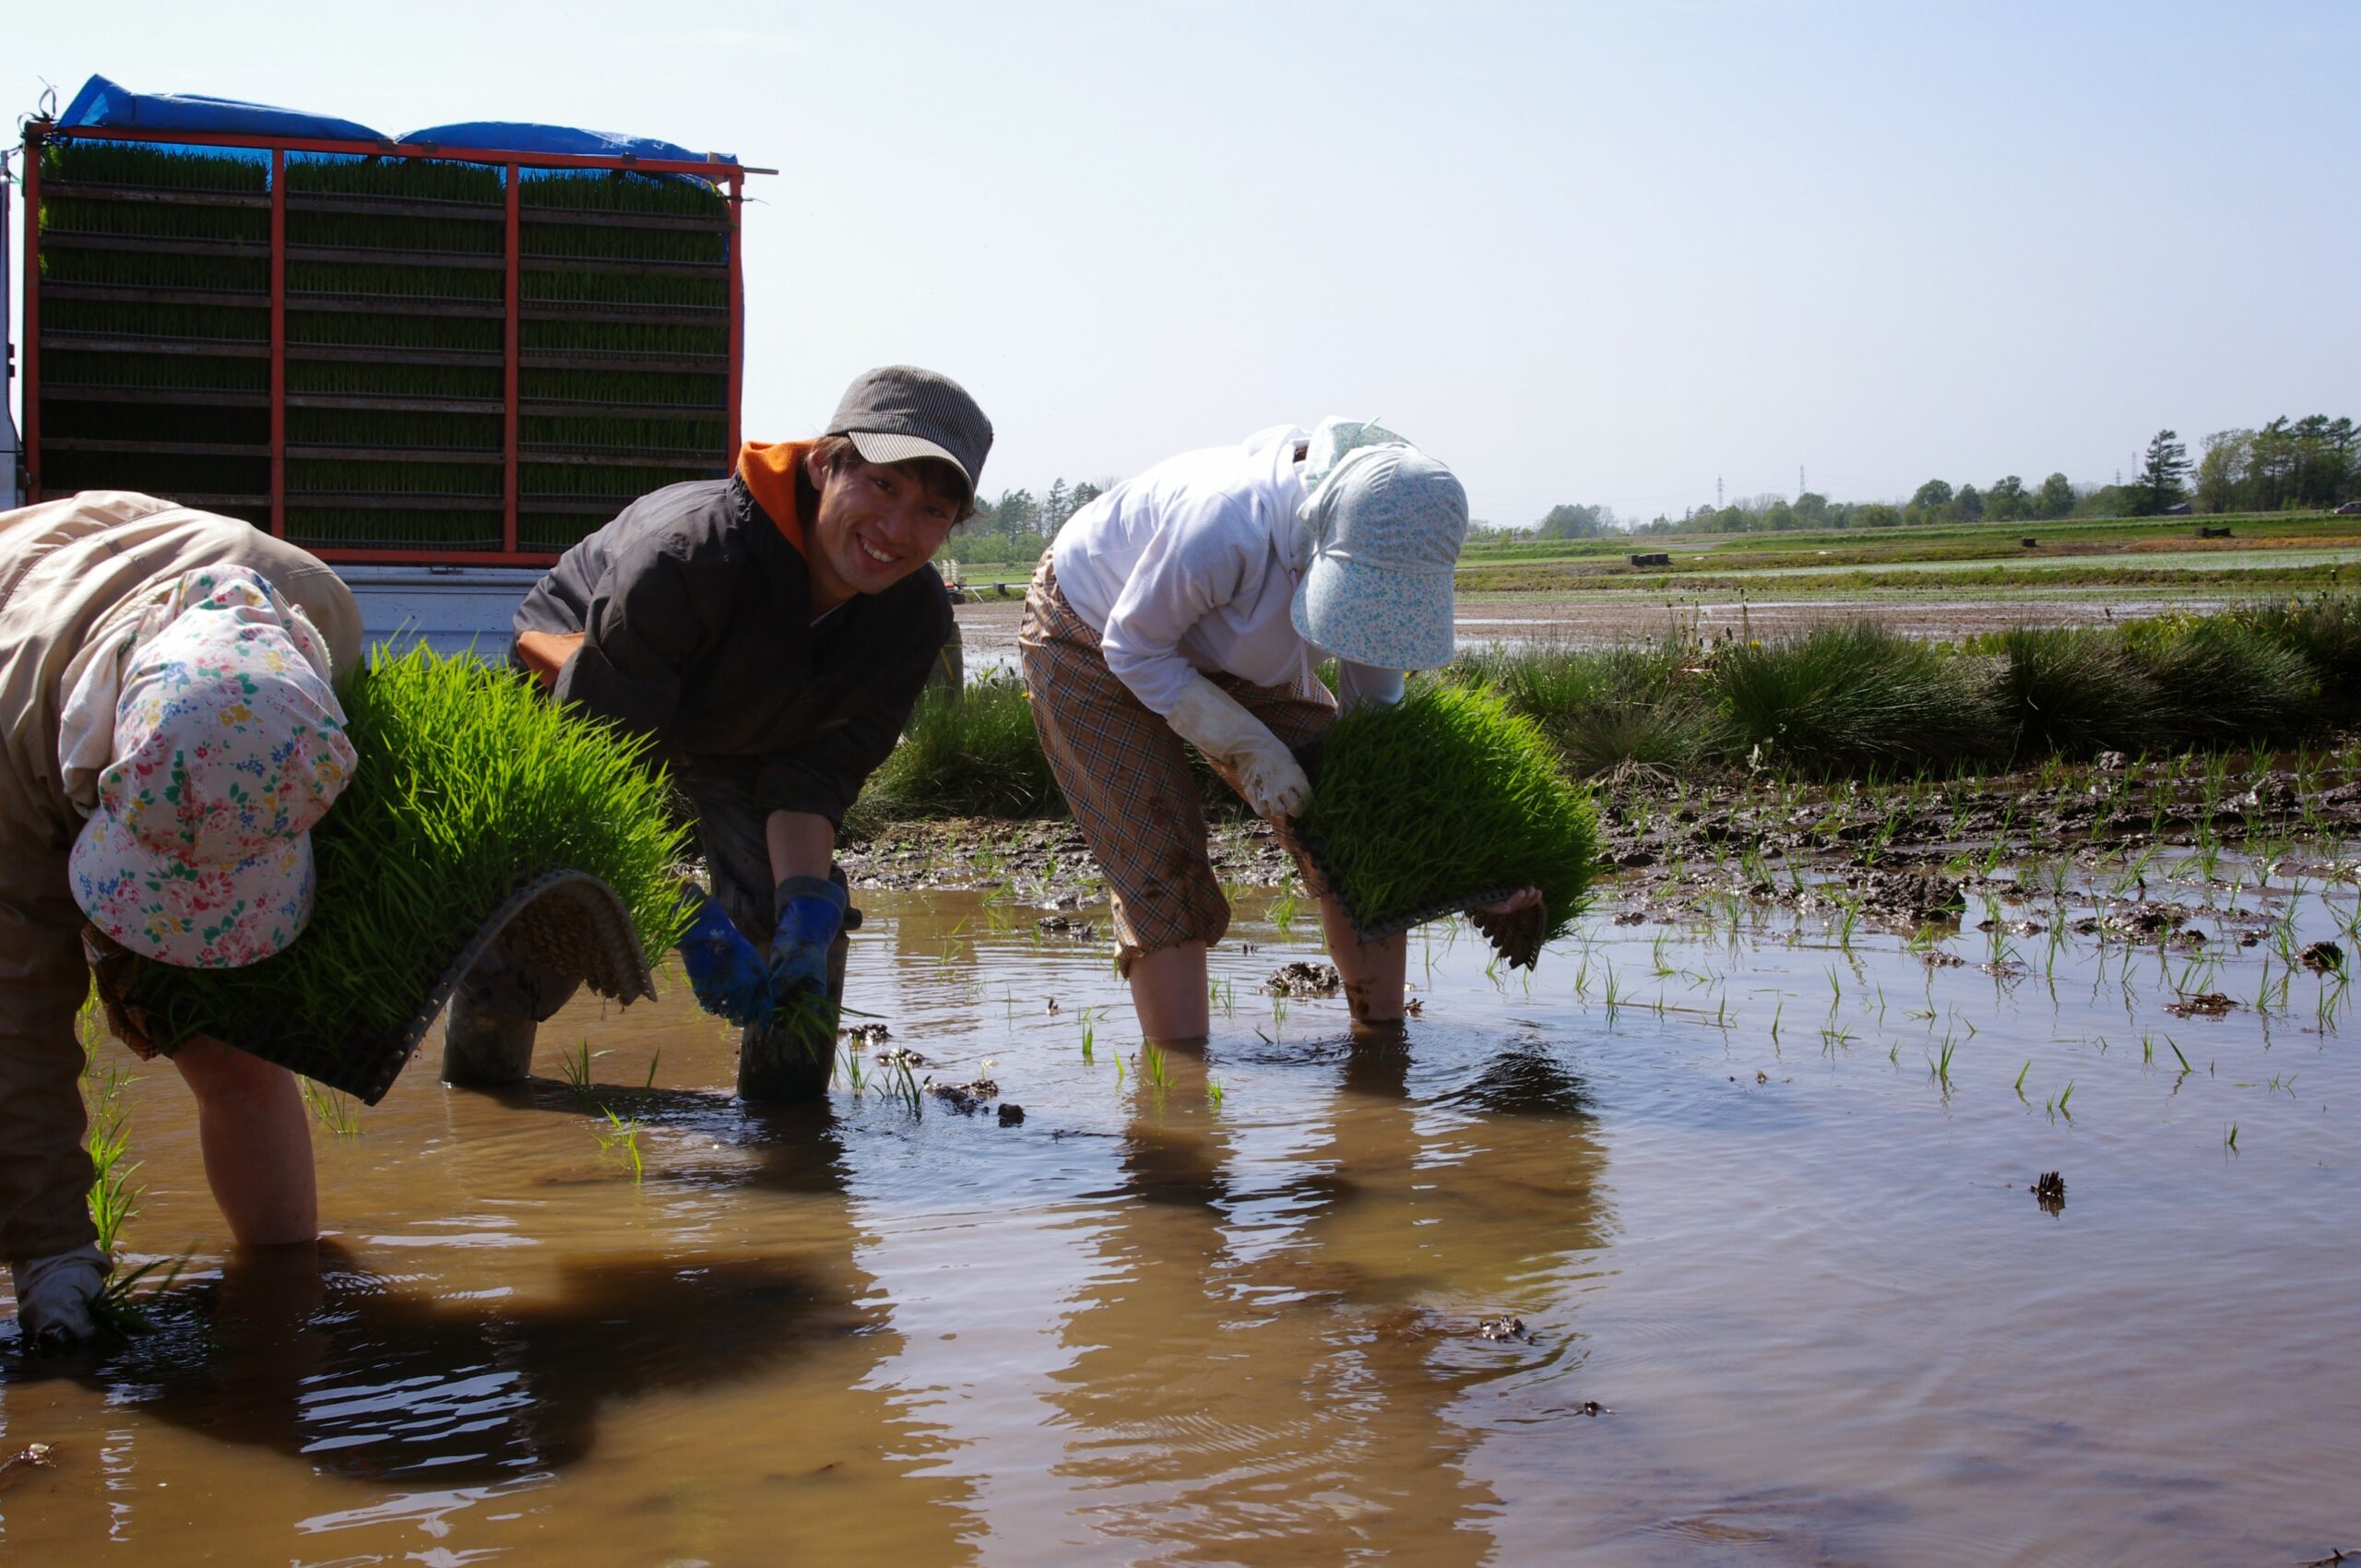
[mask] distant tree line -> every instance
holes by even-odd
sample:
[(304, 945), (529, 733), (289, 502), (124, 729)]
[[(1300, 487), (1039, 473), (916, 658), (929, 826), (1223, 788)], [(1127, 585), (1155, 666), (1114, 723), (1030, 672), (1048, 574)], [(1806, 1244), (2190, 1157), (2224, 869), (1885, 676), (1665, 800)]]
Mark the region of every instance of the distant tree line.
[(2208, 436), (2194, 466), (2176, 431), (2163, 430), (2150, 442), (2141, 469), (2129, 481), (2081, 486), (2056, 471), (2034, 486), (2011, 473), (1983, 488), (1930, 479), (1904, 502), (1836, 502), (1811, 491), (1794, 497), (1768, 493), (1646, 520), (1621, 518), (1608, 505), (1560, 504), (1526, 529), (1493, 529), (1501, 538), (1583, 539), (1618, 534), (1718, 533), (1887, 528), (1971, 523), (2027, 523), (2065, 518), (2160, 516), (2184, 506), (2203, 513), (2328, 509), (2361, 496), (2361, 436), (2351, 419), (2315, 415), (2300, 420), (2276, 419), (2259, 430), (2231, 430)]

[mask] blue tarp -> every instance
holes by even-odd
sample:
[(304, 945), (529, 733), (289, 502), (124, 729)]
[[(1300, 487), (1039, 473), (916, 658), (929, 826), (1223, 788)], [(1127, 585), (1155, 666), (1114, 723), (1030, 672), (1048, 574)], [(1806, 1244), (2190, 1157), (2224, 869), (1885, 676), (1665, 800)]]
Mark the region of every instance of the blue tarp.
[(404, 143), (567, 155), (735, 164), (734, 155), (700, 153), (661, 139), (528, 123), (506, 122), (465, 122), (433, 126), (406, 133), (401, 139)]
[(382, 133), (348, 120), (236, 101), (195, 95), (135, 93), (101, 76), (93, 75), (57, 120), (61, 128), (242, 133), (282, 137), (386, 141)]
[[(356, 122), (269, 106), (197, 95), (135, 93), (101, 76), (93, 75), (57, 120), (60, 128), (241, 133), (280, 137), (348, 140), (380, 144), (393, 138)], [(484, 121), (442, 125), (407, 133), (399, 141), (488, 150), (735, 164), (734, 155), (699, 153), (665, 140), (528, 123)]]

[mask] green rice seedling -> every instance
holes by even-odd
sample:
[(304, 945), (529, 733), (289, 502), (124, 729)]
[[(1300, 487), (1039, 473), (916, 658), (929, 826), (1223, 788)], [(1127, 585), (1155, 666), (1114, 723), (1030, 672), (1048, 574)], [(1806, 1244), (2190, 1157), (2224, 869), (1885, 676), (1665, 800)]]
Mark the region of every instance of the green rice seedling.
[(575, 1051), (563, 1054), (560, 1058), (561, 1072), (569, 1090), (576, 1096), (586, 1096), (593, 1089), (592, 1066), (592, 1053), (587, 1040), (579, 1041)]
[(502, 522), (499, 511), (350, 507), (306, 505), (298, 497), (287, 509), (287, 536), (291, 542), (313, 548), (431, 544), (455, 549), (497, 549), (502, 540)]
[(1169, 1088), (1173, 1082), (1166, 1051), (1151, 1040), (1143, 1042), (1141, 1056), (1141, 1076), (1149, 1087), (1158, 1090)]
[(42, 249), (40, 272), (44, 282), (91, 286), (206, 291), (221, 295), (225, 304), (241, 296), (267, 296), (269, 286), (269, 265), (266, 256), (231, 256), (56, 246)]
[(45, 331), (104, 333), (131, 337), (220, 342), (267, 343), (269, 334), (268, 312), (264, 308), (244, 305), (160, 303), (129, 301), (59, 298), (42, 302), (41, 325)]
[(488, 317), (389, 314), (381, 311), (351, 312), (308, 310), (291, 312), (288, 316), (288, 339), (291, 345), (433, 349), (481, 353), (500, 353), (503, 350), (501, 322)]
[[(932, 691), (922, 696), (899, 745), (870, 778), (848, 820), (848, 832), (873, 832), (886, 821), (910, 817), (979, 816), (1027, 818), (1062, 813), (1064, 804), (1041, 748), (1022, 681), (1014, 674), (993, 673), (971, 683), (957, 695)], [(1044, 879), (1044, 897), (1056, 876), (1054, 864)]]
[(502, 223), (492, 220), (369, 213), (322, 212), (297, 208), (287, 215), (287, 233), (291, 246), (397, 253), (405, 256), (466, 255), (504, 256), (504, 232)]
[(311, 1079), (298, 1077), (299, 1089), (303, 1099), (325, 1127), (333, 1134), (339, 1136), (355, 1136), (360, 1130), (350, 1097), (338, 1091), (325, 1088)]
[(718, 420), (541, 415), (525, 412), (520, 415), (520, 443), (526, 446), (556, 445), (638, 452), (683, 452), (726, 457), (727, 424)]
[(623, 504), (689, 479), (723, 477), (725, 466), (717, 458), (690, 466), (652, 467), (612, 465), (524, 463), (520, 466), (519, 485), (521, 493), (537, 496), (575, 496), (609, 499)]
[(1940, 1055), (1930, 1061), (1930, 1071), (1946, 1095), (1952, 1089), (1952, 1067), (1956, 1042), (1948, 1033), (1942, 1042)]
[(668, 815), (663, 778), (645, 766), (643, 750), (600, 725), (542, 702), (523, 677), (468, 657), (445, 658), (421, 646), (396, 658), (380, 650), (343, 694), (349, 731), (360, 760), (351, 783), (312, 835), (316, 863), (316, 911), (301, 938), (279, 955), (243, 968), (187, 969), (138, 961), (130, 976), (129, 997), (154, 1016), (165, 1046), (201, 1031), (255, 1050), (270, 1044), (325, 1048), (398, 1037), (461, 944), (522, 885), (557, 866), (598, 876), (617, 892), (648, 954), (671, 947), (684, 921), (672, 868), (685, 834)]
[(291, 495), (410, 495), (480, 496), (497, 505), (502, 496), (502, 472), (497, 464), (447, 463), (301, 458), (291, 456), (287, 463), (287, 482)]
[(267, 359), (90, 351), (43, 348), (40, 360), (44, 384), (59, 386), (267, 393), (270, 384)]
[(504, 172), (499, 166), (448, 160), (298, 152), (288, 157), (285, 166), (289, 191), (311, 195), (345, 196), (421, 201), (469, 202), (487, 205), (505, 204)]
[(2229, 1124), (2225, 1140), (2226, 1149), (2233, 1154), (2237, 1153), (2238, 1123), (2234, 1122)]
[(493, 401), (503, 396), (503, 372), (496, 366), (398, 363), (365, 363), (338, 361), (314, 362), (291, 358), (286, 367), (286, 386), (290, 395), (314, 394), (379, 398), (403, 397)]
[(502, 445), (500, 415), (413, 410), (358, 410), (298, 406), (287, 410), (291, 457), (300, 455), (303, 445), (337, 445), (498, 453)]
[(726, 407), (727, 384), (725, 375), (679, 372), (535, 368), (528, 365), (520, 373), (520, 396), (527, 400), (719, 410)]
[(1451, 908), (1471, 891), (1533, 885), (1544, 896), (1545, 943), (1570, 931), (1598, 870), (1596, 818), (1589, 796), (1559, 773), (1548, 742), (1531, 719), (1514, 716), (1490, 693), (1442, 683), (1421, 685), (1395, 706), (1367, 705), (1343, 717), (1324, 734), (1312, 765), (1313, 795), (1299, 825), (1347, 909), (1365, 930)]
[(728, 306), (727, 277), (682, 274), (642, 276), (621, 272), (527, 268), (520, 279), (522, 298), (530, 304), (645, 308), (654, 311), (725, 312)]
[(501, 269), (412, 264), (382, 261), (289, 259), (286, 268), (286, 285), (292, 303), (306, 296), (418, 299), (442, 302), (499, 303), (504, 297), (504, 279)]
[(645, 1169), (644, 1156), (639, 1145), (640, 1122), (620, 1117), (612, 1108), (601, 1104), (599, 1108), (607, 1123), (605, 1130), (592, 1129), (601, 1152), (611, 1157), (637, 1183), (643, 1179)]
[(670, 214), (718, 220), (728, 218), (729, 200), (715, 184), (688, 176), (643, 174), (623, 171), (596, 172), (527, 171), (519, 188), (519, 205), (528, 209)]
[(89, 1084), (89, 1130), (86, 1146), (95, 1175), (85, 1199), (101, 1252), (113, 1255), (124, 1226), (138, 1213), (139, 1188), (130, 1180), (143, 1162), (128, 1159), (129, 1142), (125, 1111), (121, 1102), (125, 1079), (120, 1069), (112, 1063), (87, 1066), (83, 1075)]
[(1299, 906), (1298, 891), (1291, 880), (1270, 906), (1270, 917), (1281, 939), (1290, 938)]
[(1712, 678), (1728, 748), (1736, 754), (1773, 756), (1821, 777), (1857, 769), (1894, 772), (1929, 765), (1943, 766), (1993, 754), (1998, 729), (1987, 683), (1977, 664), (1944, 650), (1899, 636), (1871, 622), (1820, 627), (1800, 636), (1757, 647), (1732, 647), (1717, 657)]
[(729, 235), (715, 230), (629, 227), (595, 223), (564, 223), (540, 219), (525, 225), (522, 254), (528, 258), (700, 263), (719, 267), (728, 263)]
[(643, 1087), (644, 1090), (652, 1090), (661, 1056), (661, 1050), (658, 1046), (652, 1053), (647, 1068)]
[(2032, 1058), (2027, 1060), (2014, 1082), (2013, 1088), (2021, 1101), (2025, 1099), (2023, 1087), (2032, 1064)]
[(722, 356), (728, 351), (728, 328), (722, 324), (586, 321), (563, 318), (528, 318), (520, 324), (520, 346), (528, 351)]
[(1225, 1094), (1223, 1087), (1216, 1081), (1208, 1079), (1206, 1086), (1206, 1099), (1217, 1110), (1223, 1102)]
[(42, 177), (44, 182), (56, 181), (131, 186), (148, 189), (261, 194), (268, 191), (268, 159), (252, 153), (213, 152), (162, 145), (61, 137), (44, 142), (42, 151)]

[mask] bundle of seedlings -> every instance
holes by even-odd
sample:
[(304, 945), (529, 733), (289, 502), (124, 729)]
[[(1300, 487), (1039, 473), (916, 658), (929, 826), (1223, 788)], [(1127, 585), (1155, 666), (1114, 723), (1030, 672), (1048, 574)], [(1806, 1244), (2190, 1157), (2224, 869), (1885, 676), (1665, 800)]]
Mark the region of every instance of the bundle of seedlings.
[[(1462, 684), (1419, 683), (1398, 705), (1365, 705), (1337, 719), (1305, 760), (1313, 795), (1295, 828), (1314, 868), (1365, 938), (1389, 933), (1452, 911), (1467, 910), (1504, 957), (1529, 968), (1544, 944), (1569, 930), (1599, 868), (1596, 816), (1588, 794), (1560, 772), (1554, 749), (1535, 720), (1515, 714), (1492, 692)], [(1540, 890), (1541, 905), (1505, 918), (1475, 912), (1528, 885)]]
[(180, 968), (118, 953), (101, 966), (101, 983), (117, 1024), (166, 1049), (196, 1034), (209, 1035), (375, 1103), (466, 968), (490, 946), (574, 973), (619, 1002), (648, 993), (646, 955), (672, 945), (684, 923), (673, 864), (684, 834), (669, 817), (663, 778), (607, 728), (541, 700), (523, 677), (468, 657), (443, 658), (421, 646), (397, 658), (380, 650), (345, 695), (349, 734), (359, 756), (353, 778), (312, 834), (317, 873), (314, 915), (298, 940), (272, 958), (241, 968)]
[(1024, 684), (1014, 674), (991, 672), (967, 684), (961, 692), (931, 687), (921, 697), (899, 743), (870, 778), (846, 821), (848, 832), (872, 833), (896, 819), (955, 817), (1028, 818), (1063, 814), (1065, 805), (1040, 744)]

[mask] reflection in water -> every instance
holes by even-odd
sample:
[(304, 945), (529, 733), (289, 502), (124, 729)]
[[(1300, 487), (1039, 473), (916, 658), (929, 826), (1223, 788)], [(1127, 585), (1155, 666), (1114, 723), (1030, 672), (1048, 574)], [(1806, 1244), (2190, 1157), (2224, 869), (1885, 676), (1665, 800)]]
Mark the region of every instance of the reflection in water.
[[(1412, 1099), (1410, 1042), (1399, 1034), (1356, 1040), (1310, 1145), (1275, 1150), (1243, 1108), (1207, 1111), (1205, 1060), (1170, 1052), (1169, 1087), (1135, 1085), (1121, 1164), (1129, 1199), (1109, 1205), (1094, 1241), (1105, 1264), (1064, 1327), (1073, 1360), (1057, 1377), (1056, 1403), (1075, 1428), (1062, 1468), (1101, 1530), (1175, 1561), (1343, 1562), (1383, 1552), (1425, 1563), (1476, 1562), (1492, 1550), (1485, 1516), (1502, 1503), (1465, 1464), (1479, 1434), (1453, 1421), (1453, 1404), (1466, 1388), (1548, 1358), (1547, 1348), (1483, 1343), (1475, 1331), (1487, 1313), (1538, 1314), (1550, 1300), (1549, 1274), (1568, 1253), (1597, 1247), (1605, 1229), (1591, 1188), (1602, 1158), (1584, 1123), (1572, 1121), (1546, 1177), (1474, 1118)], [(1492, 1064), (1456, 1097), (1508, 1110), (1579, 1108), (1580, 1087), (1544, 1057), (1524, 1052)], [(1552, 1218), (1536, 1229), (1536, 1198)]]
[(306, 1455), (328, 1473), (381, 1479), (428, 1475), (455, 1486), (570, 1467), (591, 1451), (602, 1416), (615, 1405), (657, 1389), (699, 1386), (794, 1352), (801, 1343), (858, 1325), (860, 1312), (836, 1290), (789, 1265), (762, 1259), (582, 1259), (564, 1262), (556, 1300), (451, 1299), (417, 1293), (362, 1266), (340, 1245), (275, 1249), (233, 1257), (218, 1281), (194, 1284), (162, 1298), (157, 1332), (139, 1336), (92, 1372), (126, 1405), (216, 1439)]

